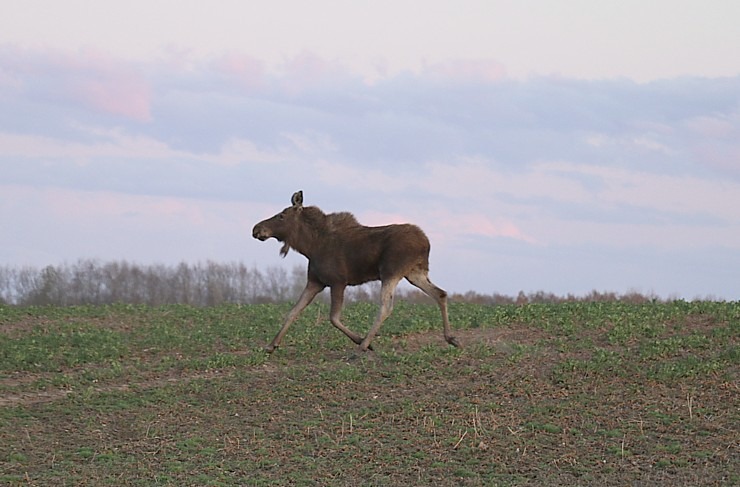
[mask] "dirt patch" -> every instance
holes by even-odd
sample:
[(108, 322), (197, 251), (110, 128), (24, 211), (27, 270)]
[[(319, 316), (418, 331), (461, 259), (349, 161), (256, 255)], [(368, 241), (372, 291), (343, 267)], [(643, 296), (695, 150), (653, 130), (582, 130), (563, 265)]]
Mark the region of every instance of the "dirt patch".
[[(521, 325), (511, 325), (506, 327), (488, 328), (477, 328), (453, 331), (454, 336), (458, 338), (463, 348), (476, 345), (492, 346), (498, 350), (507, 351), (511, 350), (512, 344), (531, 345), (544, 338), (545, 334), (539, 329)], [(417, 351), (427, 346), (445, 344), (442, 333), (438, 331), (431, 331), (412, 334), (394, 339), (392, 347), (397, 350)]]
[(137, 322), (129, 317), (124, 319), (112, 315), (109, 317), (77, 317), (51, 318), (47, 316), (38, 316), (28, 315), (0, 323), (0, 332), (1, 332), (12, 338), (24, 335), (35, 329), (47, 330), (58, 329), (60, 324), (65, 325), (83, 324), (87, 327), (106, 329), (128, 332), (134, 329), (138, 326)]
[[(102, 393), (120, 391), (126, 391), (134, 389), (148, 389), (160, 387), (170, 384), (186, 382), (202, 379), (210, 379), (232, 375), (236, 369), (219, 369), (203, 371), (172, 371), (147, 377), (141, 377), (132, 382), (110, 383), (104, 385), (85, 388), (86, 392)], [(79, 392), (73, 388), (68, 389), (54, 389), (35, 392), (26, 392), (11, 394), (6, 394), (0, 397), (0, 407), (23, 406), (50, 402), (63, 399), (71, 394)], [(3, 380), (3, 385), (10, 386), (14, 382)]]
[(0, 324), (0, 331), (10, 337), (14, 337), (26, 333), (35, 328), (46, 328), (57, 324), (57, 321), (46, 317), (24, 316), (25, 317), (15, 319), (11, 321), (4, 322)]

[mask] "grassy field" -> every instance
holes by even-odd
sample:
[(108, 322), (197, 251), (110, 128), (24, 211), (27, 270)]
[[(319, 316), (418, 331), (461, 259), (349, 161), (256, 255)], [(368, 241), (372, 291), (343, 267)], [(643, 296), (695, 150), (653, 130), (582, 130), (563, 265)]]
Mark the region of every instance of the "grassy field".
[[(348, 339), (328, 324), (326, 305), (311, 305), (289, 332), (281, 348), (270, 357), (259, 348), (272, 338), (288, 305), (223, 306), (214, 308), (113, 306), (107, 307), (32, 308), (0, 307), (0, 485), (216, 485), (470, 485), (740, 485), (740, 404), (738, 391), (740, 303), (586, 303), (510, 306), (451, 305), (450, 318), (464, 347), (458, 350), (444, 344), (437, 308), (400, 302), (374, 343), (375, 352), (360, 355)], [(375, 305), (353, 304), (345, 310), (345, 324), (358, 331), (367, 329), (376, 311)]]

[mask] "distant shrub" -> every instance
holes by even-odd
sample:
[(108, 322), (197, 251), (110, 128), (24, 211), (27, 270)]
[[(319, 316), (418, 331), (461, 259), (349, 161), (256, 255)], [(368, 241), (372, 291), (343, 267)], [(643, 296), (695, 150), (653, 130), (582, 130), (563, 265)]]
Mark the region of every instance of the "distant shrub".
[[(130, 263), (126, 261), (103, 262), (83, 258), (75, 263), (42, 268), (0, 266), (0, 305), (74, 305), (122, 303), (155, 305), (174, 304), (186, 304), (196, 306), (211, 306), (227, 303), (253, 304), (292, 301), (296, 299), (305, 285), (305, 267), (297, 266), (290, 272), (280, 267), (269, 267), (261, 270), (255, 267), (248, 267), (239, 262), (221, 263), (210, 261), (191, 264), (183, 262), (176, 265)], [(622, 295), (612, 292), (593, 291), (583, 296), (568, 295), (560, 296), (544, 291), (525, 293), (521, 290), (516, 297), (499, 294), (483, 294), (472, 290), (462, 294), (458, 293), (450, 295), (452, 301), (488, 305), (531, 304), (554, 304), (566, 302), (600, 302), (621, 301), (635, 304), (661, 301), (657, 296), (630, 291)], [(347, 302), (378, 301), (379, 283), (370, 283), (362, 286), (348, 288)], [(430, 302), (426, 295), (410, 287), (397, 289), (397, 298), (413, 302)]]

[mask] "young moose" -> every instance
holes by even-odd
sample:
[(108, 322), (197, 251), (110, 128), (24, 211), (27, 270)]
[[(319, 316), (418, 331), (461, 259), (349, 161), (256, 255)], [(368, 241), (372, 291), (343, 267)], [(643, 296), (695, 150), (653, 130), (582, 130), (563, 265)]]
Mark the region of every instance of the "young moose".
[[(306, 286), (297, 302), (287, 316), (281, 329), (265, 350), (271, 353), (277, 348), (290, 326), (318, 293), (328, 286), (331, 291), (330, 322), (344, 333), (364, 351), (368, 350), (373, 339), (383, 322), (391, 313), (395, 288), (401, 279), (405, 278), (435, 300), (441, 310), (445, 339), (450, 345), (459, 346), (457, 339), (452, 336), (448, 319), (446, 292), (433, 284), (428, 277), (429, 240), (421, 229), (415, 225), (401, 224), (373, 227), (361, 226), (352, 214), (344, 212), (326, 215), (317, 207), (304, 207), (302, 190), (292, 195), (292, 205), (276, 215), (257, 224), (253, 229), (253, 237), (263, 241), (273, 237), (282, 242), (281, 255), (286, 256), (291, 247), (308, 258), (308, 277)], [(341, 317), (345, 288), (349, 285), (357, 285), (374, 280), (381, 280), (381, 304), (378, 316), (364, 339), (343, 325)]]

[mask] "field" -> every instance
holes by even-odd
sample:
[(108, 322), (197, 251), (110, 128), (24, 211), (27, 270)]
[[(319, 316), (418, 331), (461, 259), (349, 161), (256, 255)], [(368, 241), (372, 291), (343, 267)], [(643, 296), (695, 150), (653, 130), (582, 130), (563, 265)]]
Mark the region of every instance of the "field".
[[(349, 485), (740, 485), (740, 404), (738, 392), (740, 303), (682, 302), (666, 303), (581, 303), (490, 306), (452, 303), (449, 317), (464, 347), (460, 350), (445, 345), (436, 307), (400, 302), (373, 344), (376, 351), (363, 354), (326, 320), (327, 305), (313, 304), (287, 334), (282, 347), (270, 357), (260, 349), (277, 331), (288, 305), (234, 305), (204, 308), (182, 306), (0, 307), (0, 485), (200, 485)], [(359, 332), (368, 328), (377, 306), (359, 303), (345, 309), (345, 324)]]

